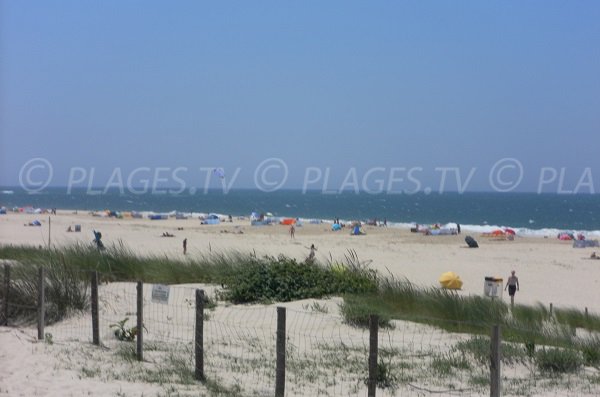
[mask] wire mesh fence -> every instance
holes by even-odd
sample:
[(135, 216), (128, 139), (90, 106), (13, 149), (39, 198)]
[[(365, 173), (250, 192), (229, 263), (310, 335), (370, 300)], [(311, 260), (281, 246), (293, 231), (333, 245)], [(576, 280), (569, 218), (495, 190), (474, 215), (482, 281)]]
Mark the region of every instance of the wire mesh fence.
[[(375, 379), (377, 396), (490, 396), (494, 374), (490, 371), (493, 341), (492, 331), (488, 325), (438, 319), (412, 318), (402, 320), (396, 319), (381, 323), (376, 333), (377, 347)], [(339, 309), (341, 298), (326, 300), (309, 300), (278, 305), (286, 307), (285, 336), (285, 396), (369, 396), (371, 335), (369, 329), (348, 325)], [(278, 353), (277, 344), (278, 314), (276, 305), (232, 305), (216, 300), (216, 287), (205, 287), (202, 348), (203, 376), (216, 395), (273, 396), (276, 390)], [(198, 346), (197, 333), (196, 286), (170, 286), (167, 301), (153, 298), (153, 285), (145, 284), (141, 298), (143, 309), (143, 366), (135, 369), (129, 364), (103, 377), (145, 382), (180, 382), (190, 387), (200, 387), (196, 380)], [(500, 395), (600, 396), (600, 375), (597, 368), (585, 365), (585, 354), (600, 354), (564, 347), (552, 347), (507, 337), (499, 340), (501, 376)], [(138, 300), (136, 282), (100, 283), (98, 290), (98, 335), (102, 349), (94, 354), (95, 360), (111, 354), (129, 363), (136, 359)], [(91, 311), (88, 304), (84, 310), (76, 311), (66, 318), (46, 324), (43, 336), (57, 343), (82, 343), (88, 345), (94, 341)], [(77, 286), (87, 297), (91, 296), (91, 278), (89, 273), (82, 274), (82, 284)], [(502, 327), (502, 334), (509, 336), (525, 330)], [(1, 308), (4, 313), (7, 294), (3, 291)], [(27, 327), (27, 333), (36, 334), (36, 327)], [(11, 291), (19, 287), (19, 283), (10, 285)], [(3, 275), (0, 285), (7, 285)], [(124, 372), (138, 371), (135, 376)]]

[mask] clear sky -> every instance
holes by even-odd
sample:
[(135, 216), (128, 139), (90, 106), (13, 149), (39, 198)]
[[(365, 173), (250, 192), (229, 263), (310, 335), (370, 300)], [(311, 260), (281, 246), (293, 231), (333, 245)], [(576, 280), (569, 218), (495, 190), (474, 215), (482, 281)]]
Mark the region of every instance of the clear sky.
[[(330, 187), (337, 189), (353, 168), (360, 180), (372, 166), (383, 170), (372, 173), (389, 180), (391, 168), (418, 168), (413, 175), (425, 187), (437, 188), (443, 168), (458, 169), (463, 183), (475, 168), (468, 190), (491, 190), (488, 176), (494, 165), (510, 157), (521, 165), (523, 180), (514, 191), (537, 191), (543, 167), (554, 169), (558, 174), (547, 190), (556, 191), (560, 170), (564, 168), (564, 190), (571, 190), (582, 178), (600, 192), (600, 1), (298, 1), (215, 1), (0, 1), (0, 185), (18, 185), (20, 172), (27, 161), (41, 156), (53, 166), (52, 186), (66, 186), (72, 167), (85, 170), (86, 184), (94, 167), (94, 185), (103, 185), (119, 167), (125, 179), (137, 167), (187, 168), (178, 177), (200, 186), (205, 179), (199, 168), (222, 167), (231, 181), (236, 168), (240, 169), (233, 187), (253, 187), (256, 168), (264, 159), (279, 158), (287, 165), (289, 175), (283, 187), (302, 188), (308, 172), (313, 179), (330, 167)], [(307, 187), (322, 189), (323, 179)], [(456, 190), (456, 183), (447, 182), (446, 190)], [(511, 167), (500, 181), (511, 179)], [(276, 179), (276, 168), (266, 173)], [(548, 182), (553, 172), (543, 174)]]

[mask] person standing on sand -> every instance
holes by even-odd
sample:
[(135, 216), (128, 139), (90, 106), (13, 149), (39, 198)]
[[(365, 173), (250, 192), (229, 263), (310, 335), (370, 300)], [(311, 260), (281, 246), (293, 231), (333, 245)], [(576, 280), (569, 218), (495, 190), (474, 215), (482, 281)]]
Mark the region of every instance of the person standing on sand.
[(290, 227), (289, 233), (290, 231), (290, 236), (293, 240), (295, 237), (295, 226), (292, 224)]
[(309, 255), (307, 259), (307, 262), (312, 262), (315, 260), (316, 252), (317, 249), (316, 248), (313, 243), (312, 245), (311, 243), (310, 251)]
[(183, 241), (183, 254), (186, 255), (187, 251), (187, 239), (186, 237)]
[(514, 270), (511, 270), (511, 275), (508, 279), (507, 283), (505, 287), (505, 291), (508, 288), (510, 299), (511, 297), (511, 306), (514, 306), (514, 298), (515, 292), (519, 290), (519, 282)]

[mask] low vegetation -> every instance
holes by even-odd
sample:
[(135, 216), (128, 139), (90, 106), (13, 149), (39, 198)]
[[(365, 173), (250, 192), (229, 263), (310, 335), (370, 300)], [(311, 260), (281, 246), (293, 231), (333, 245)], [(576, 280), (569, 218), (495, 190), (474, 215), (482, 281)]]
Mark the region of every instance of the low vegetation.
[(53, 323), (61, 320), (75, 313), (89, 309), (89, 289), (86, 281), (82, 277), (82, 273), (76, 268), (72, 266), (60, 256), (56, 256), (37, 263), (24, 263), (11, 266), (10, 281), (8, 292), (5, 287), (4, 272), (0, 272), (1, 276), (0, 301), (4, 301), (7, 293), (9, 297), (9, 317), (12, 323), (28, 323), (34, 321), (36, 315), (38, 298), (39, 270), (43, 265), (44, 272), (45, 294), (45, 319), (47, 323)]
[(353, 252), (340, 262), (321, 264), (314, 262), (300, 262), (284, 256), (275, 257), (267, 256), (259, 257), (252, 253), (242, 253), (235, 251), (224, 253), (211, 253), (182, 260), (156, 255), (139, 257), (121, 243), (101, 251), (88, 246), (78, 245), (48, 249), (40, 249), (22, 246), (0, 246), (0, 258), (15, 260), (20, 264), (14, 267), (11, 277), (10, 301), (14, 305), (25, 306), (24, 310), (11, 313), (11, 320), (15, 317), (32, 320), (37, 300), (37, 268), (43, 266), (46, 270), (46, 285), (49, 320), (56, 321), (75, 310), (86, 310), (89, 304), (88, 283), (91, 271), (97, 271), (101, 281), (142, 281), (150, 283), (158, 282), (166, 284), (195, 283), (211, 283), (223, 285), (220, 298), (236, 303), (286, 301), (335, 295), (373, 293), (377, 291), (377, 275), (361, 263)]
[[(351, 251), (341, 260), (331, 260), (326, 263), (302, 262), (283, 256), (276, 257), (237, 252), (213, 253), (181, 259), (157, 255), (139, 256), (120, 243), (101, 251), (81, 245), (49, 249), (0, 245), (0, 258), (15, 260), (18, 264), (12, 265), (9, 295), (11, 323), (34, 321), (37, 298), (38, 268), (44, 266), (47, 304), (46, 318), (50, 322), (59, 321), (72, 313), (89, 309), (89, 287), (90, 271), (98, 271), (102, 281), (139, 281), (170, 284), (189, 283), (211, 283), (223, 285), (217, 298), (235, 303), (279, 302), (331, 296), (344, 296), (340, 309), (345, 322), (356, 327), (368, 327), (370, 314), (378, 315), (380, 328), (393, 328), (396, 320), (410, 321), (437, 327), (447, 331), (474, 335), (470, 339), (456, 344), (450, 351), (433, 355), (428, 371), (439, 376), (451, 376), (455, 373), (469, 372), (478, 365), (486, 367), (489, 357), (489, 332), (492, 325), (502, 326), (504, 365), (518, 365), (534, 368), (541, 373), (570, 373), (586, 366), (600, 368), (600, 317), (572, 309), (555, 309), (553, 313), (541, 305), (533, 306), (517, 305), (513, 308), (499, 300), (475, 296), (465, 296), (445, 289), (418, 287), (406, 280), (399, 280), (389, 275), (384, 277), (372, 270)], [(380, 373), (379, 386), (393, 388), (398, 384), (418, 376), (404, 369), (404, 363), (379, 362)], [(114, 324), (115, 331), (125, 340), (133, 339), (135, 329), (127, 327), (125, 319), (122, 324)], [(476, 386), (486, 385), (485, 376), (474, 372), (471, 382)], [(310, 310), (325, 313), (328, 309), (314, 303)], [(5, 299), (5, 289), (0, 287), (0, 301)], [(585, 337), (577, 336), (576, 330), (585, 330)]]

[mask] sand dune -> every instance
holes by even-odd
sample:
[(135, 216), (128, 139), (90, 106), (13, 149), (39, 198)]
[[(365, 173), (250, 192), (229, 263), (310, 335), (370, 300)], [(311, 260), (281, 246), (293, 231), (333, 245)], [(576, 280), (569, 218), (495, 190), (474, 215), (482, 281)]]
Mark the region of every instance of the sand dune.
[[(87, 214), (62, 211), (51, 219), (51, 241), (55, 246), (76, 243), (91, 244), (94, 229), (102, 231), (104, 243), (108, 245), (122, 242), (139, 254), (157, 254), (183, 257), (182, 242), (185, 237), (188, 241), (188, 255), (214, 251), (238, 250), (273, 255), (283, 254), (302, 260), (308, 255), (311, 243), (317, 246), (317, 259), (342, 258), (349, 250), (353, 250), (374, 269), (425, 286), (438, 286), (437, 279), (441, 273), (451, 270), (459, 274), (464, 283), (461, 295), (482, 295), (485, 276), (498, 276), (506, 278), (512, 269), (516, 270), (522, 286), (515, 299), (521, 303), (553, 303), (555, 307), (588, 307), (591, 312), (600, 313), (599, 287), (600, 261), (589, 260), (592, 249), (574, 249), (569, 242), (561, 242), (554, 238), (517, 238), (513, 241), (497, 241), (473, 235), (480, 243), (480, 249), (467, 249), (463, 236), (425, 236), (400, 229), (376, 227), (365, 227), (365, 236), (350, 236), (348, 231), (332, 232), (326, 224), (311, 224), (296, 228), (296, 237), (291, 239), (286, 226), (251, 227), (246, 219), (218, 225), (201, 225), (198, 219), (178, 220), (117, 219), (93, 217)], [(114, 379), (115, 363), (104, 361), (108, 354), (87, 344), (70, 343), (63, 337), (71, 329), (84, 329), (75, 318), (49, 328), (58, 337), (55, 344), (36, 343), (35, 330), (0, 327), (0, 395), (17, 396), (61, 396), (164, 395), (166, 386)], [(4, 244), (46, 245), (48, 241), (48, 216), (9, 214), (0, 217), (0, 241)], [(290, 330), (310, 317), (312, 327), (320, 333), (342, 334), (364, 347), (365, 333), (343, 325), (336, 310), (336, 299), (317, 302), (330, 310), (326, 314), (303, 314), (309, 305), (306, 301), (285, 304), (290, 310)], [(103, 338), (109, 348), (116, 346), (106, 322), (116, 321), (131, 313), (131, 296), (134, 286), (130, 283), (118, 283), (102, 287), (104, 296), (113, 303), (111, 315), (106, 314)], [(267, 328), (273, 324), (274, 305), (252, 308), (219, 307), (213, 315), (211, 326), (223, 333), (226, 328), (225, 319), (235, 318), (249, 322), (261, 320)], [(419, 335), (436, 332), (421, 326), (407, 326), (399, 322), (394, 332), (381, 340), (392, 348), (401, 340), (415, 340)], [(191, 340), (190, 311), (181, 309), (167, 315), (184, 324), (188, 334), (181, 340)], [(304, 331), (290, 331), (290, 338), (299, 337), (296, 346), (309, 352), (322, 346), (305, 338)], [(448, 341), (456, 336), (436, 334), (428, 348), (440, 350), (449, 345)], [(200, 387), (178, 386), (177, 395), (196, 395), (207, 391)], [(270, 327), (256, 337), (269, 345), (273, 336)], [(181, 302), (196, 286), (180, 286)], [(257, 394), (271, 389), (269, 382), (257, 384)], [(82, 233), (67, 232), (67, 227), (81, 224)], [(42, 227), (23, 226), (34, 219), (41, 219)], [(342, 384), (335, 392), (342, 395), (349, 393)], [(93, 371), (97, 376), (82, 377), (82, 371)], [(86, 341), (89, 336), (84, 335), (74, 335), (75, 340)], [(156, 326), (149, 334), (149, 340), (158, 333)], [(164, 232), (172, 233), (176, 237), (160, 237)], [(240, 346), (250, 343), (242, 338), (237, 341)], [(241, 373), (237, 381), (249, 382)], [(169, 332), (168, 328), (161, 334), (161, 342)], [(310, 388), (290, 395), (301, 395)]]

